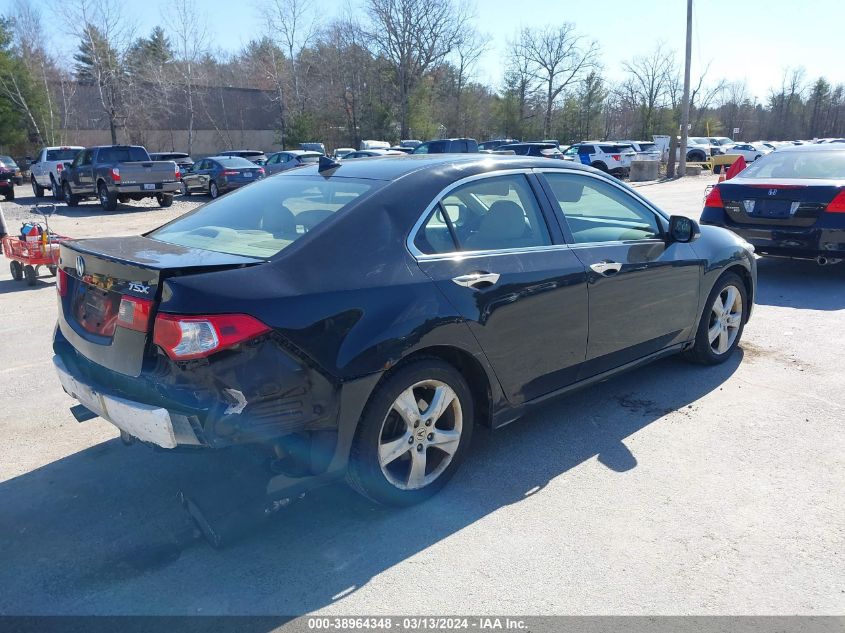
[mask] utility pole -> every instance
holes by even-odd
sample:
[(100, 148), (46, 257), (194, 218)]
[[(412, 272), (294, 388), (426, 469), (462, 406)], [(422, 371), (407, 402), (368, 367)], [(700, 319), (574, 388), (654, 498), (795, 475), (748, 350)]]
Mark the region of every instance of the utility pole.
[(689, 116), (690, 105), (689, 101), (690, 85), (691, 49), (693, 0), (687, 0), (687, 13), (686, 36), (684, 84), (682, 101), (681, 120), (681, 133), (679, 165), (679, 176), (686, 176), (686, 154), (688, 134)]

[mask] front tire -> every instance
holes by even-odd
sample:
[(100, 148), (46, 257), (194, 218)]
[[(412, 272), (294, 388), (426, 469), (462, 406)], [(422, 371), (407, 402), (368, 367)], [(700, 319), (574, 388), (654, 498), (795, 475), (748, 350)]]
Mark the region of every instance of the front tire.
[(10, 187), (9, 191), (5, 195), (5, 199), (8, 201), (14, 201), (15, 199), (15, 192), (14, 187)]
[(360, 422), (351, 448), (347, 479), (352, 488), (369, 499), (385, 505), (406, 506), (418, 503), (432, 496), (443, 487), (454, 474), (467, 452), (473, 431), (474, 409), (471, 391), (463, 376), (450, 365), (436, 358), (423, 358), (399, 368), (379, 385), (371, 396)]
[(694, 345), (685, 355), (689, 360), (702, 364), (715, 365), (726, 361), (731, 355), (739, 344), (745, 324), (748, 306), (747, 291), (743, 281), (736, 273), (728, 272), (720, 277), (708, 297), (696, 334)]
[(23, 267), (21, 263), (15, 259), (10, 262), (10, 272), (14, 280), (19, 281), (23, 279)]
[(600, 161), (597, 161), (593, 163), (592, 162), (591, 166), (601, 171), (606, 173), (608, 172), (608, 168), (606, 164), (605, 163)]
[(79, 196), (73, 194), (69, 184), (66, 182), (62, 185), (63, 197), (69, 207), (78, 207), (80, 199)]
[(31, 179), (31, 184), (34, 196), (37, 198), (43, 197), (45, 191), (44, 187), (40, 187), (33, 176)]
[(37, 274), (35, 268), (31, 265), (27, 265), (23, 267), (23, 274), (26, 281), (27, 286), (35, 286), (37, 279)]

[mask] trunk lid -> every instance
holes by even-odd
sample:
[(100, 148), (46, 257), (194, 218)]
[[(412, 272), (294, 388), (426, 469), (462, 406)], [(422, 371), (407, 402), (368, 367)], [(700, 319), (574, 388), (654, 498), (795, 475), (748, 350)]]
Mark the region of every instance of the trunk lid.
[(842, 181), (808, 180), (809, 179), (772, 183), (761, 182), (757, 179), (743, 179), (739, 177), (719, 184), (719, 188), (726, 214), (734, 223), (750, 226), (760, 225), (771, 226), (810, 227), (814, 225), (827, 206), (842, 189)]
[[(156, 308), (161, 299), (161, 282), (168, 277), (193, 274), (257, 264), (264, 260), (170, 244), (145, 237), (136, 236), (121, 238), (98, 238), (65, 242), (60, 247), (59, 326), (65, 338), (86, 358), (109, 369), (131, 376), (139, 376), (149, 347)], [(128, 311), (130, 323), (135, 311), (148, 311), (146, 326), (139, 329), (131, 327), (126, 322)], [(134, 305), (121, 307), (123, 301)]]

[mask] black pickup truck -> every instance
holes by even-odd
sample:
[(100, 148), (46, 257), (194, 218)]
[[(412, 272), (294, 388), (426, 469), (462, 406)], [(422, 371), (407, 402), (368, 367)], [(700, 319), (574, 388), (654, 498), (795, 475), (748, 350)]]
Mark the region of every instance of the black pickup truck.
[(170, 207), (175, 193), (181, 192), (180, 171), (174, 161), (153, 161), (143, 146), (112, 145), (86, 148), (78, 153), (76, 157), (61, 173), (61, 185), (65, 200), (69, 206), (76, 207), (82, 199), (97, 197), (104, 210), (114, 211), (119, 203), (151, 197), (155, 197), (161, 207)]

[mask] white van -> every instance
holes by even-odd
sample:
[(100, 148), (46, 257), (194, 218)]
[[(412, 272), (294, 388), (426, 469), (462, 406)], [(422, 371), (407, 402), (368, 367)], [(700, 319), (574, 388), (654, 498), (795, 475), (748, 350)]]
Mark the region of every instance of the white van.
[(391, 147), (390, 143), (385, 141), (371, 140), (362, 140), (360, 144), (359, 150), (364, 150), (381, 149), (386, 150)]

